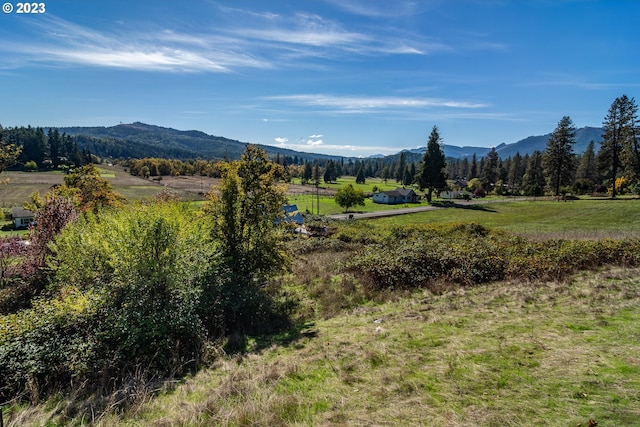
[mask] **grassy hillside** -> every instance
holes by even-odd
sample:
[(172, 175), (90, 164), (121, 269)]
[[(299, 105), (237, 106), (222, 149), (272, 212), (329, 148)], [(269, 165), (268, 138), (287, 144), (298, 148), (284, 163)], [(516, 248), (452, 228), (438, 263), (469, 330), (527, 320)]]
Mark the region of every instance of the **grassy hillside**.
[[(456, 288), (439, 295), (421, 291), (392, 302), (368, 304), (334, 318), (307, 323), (300, 331), (262, 341), (249, 341), (249, 353), (223, 356), (211, 367), (183, 381), (125, 415), (109, 415), (96, 422), (101, 426), (316, 425), (366, 425), (519, 426), (523, 425), (584, 426), (592, 419), (603, 425), (640, 426), (640, 369), (637, 327), (640, 317), (639, 270), (616, 269), (595, 274), (585, 274), (566, 282), (538, 283), (496, 283), (470, 289)], [(55, 411), (74, 411), (74, 407), (61, 398), (27, 412), (10, 416), (9, 425), (41, 425)], [(64, 425), (64, 418), (52, 417), (47, 425)]]

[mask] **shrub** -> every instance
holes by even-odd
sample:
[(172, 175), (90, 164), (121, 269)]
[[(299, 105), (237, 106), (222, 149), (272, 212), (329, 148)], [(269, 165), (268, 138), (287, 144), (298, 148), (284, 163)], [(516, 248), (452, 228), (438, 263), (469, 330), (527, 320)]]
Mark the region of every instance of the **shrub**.
[(194, 221), (188, 210), (180, 205), (164, 203), (152, 205), (135, 205), (116, 211), (106, 212), (98, 219), (92, 215), (81, 217), (79, 221), (66, 227), (51, 246), (53, 256), (49, 257), (48, 267), (54, 273), (47, 290), (48, 299), (41, 297), (34, 300), (33, 308), (0, 318), (0, 370), (7, 381), (0, 383), (0, 397), (12, 398), (18, 393), (28, 391), (33, 397), (85, 381), (99, 389), (116, 389), (131, 377), (158, 378), (179, 374), (197, 363), (201, 345), (207, 336), (200, 314), (212, 308), (201, 306), (200, 295), (209, 284), (204, 281), (215, 267), (216, 244), (207, 239), (208, 233), (199, 221)]
[(30, 171), (31, 172), (36, 171), (38, 170), (38, 166), (35, 161), (31, 160), (29, 161), (27, 161), (24, 166), (26, 171)]
[(633, 266), (640, 264), (640, 239), (623, 240), (581, 241), (551, 240), (544, 242), (533, 242), (517, 236), (488, 229), (477, 224), (445, 224), (437, 228), (433, 226), (406, 227), (393, 230), (385, 241), (369, 245), (363, 249), (345, 265), (345, 269), (359, 276), (366, 288), (373, 291), (404, 288), (428, 287), (437, 282), (445, 282), (469, 285), (504, 279), (561, 279), (579, 270), (593, 269), (606, 264)]

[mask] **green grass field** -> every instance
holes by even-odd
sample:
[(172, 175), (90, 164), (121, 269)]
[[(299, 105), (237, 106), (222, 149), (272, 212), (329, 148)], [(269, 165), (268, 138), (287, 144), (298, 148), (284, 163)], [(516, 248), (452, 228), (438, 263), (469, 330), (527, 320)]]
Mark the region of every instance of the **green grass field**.
[(640, 200), (597, 200), (586, 198), (581, 200), (566, 202), (538, 201), (513, 201), (489, 203), (461, 208), (446, 208), (422, 213), (377, 219), (374, 221), (379, 225), (402, 224), (416, 224), (446, 222), (476, 222), (486, 226), (520, 234), (533, 235), (543, 238), (565, 237), (569, 238), (640, 237)]
[[(405, 207), (409, 207), (426, 206), (426, 203), (420, 203), (404, 205), (405, 204), (395, 205), (388, 205), (375, 203), (369, 198), (365, 200), (365, 206), (355, 206), (350, 208), (347, 212), (375, 212), (398, 209)], [(301, 212), (307, 212), (317, 214), (317, 200), (315, 196), (311, 195), (294, 195), (288, 197), (289, 203), (296, 204)], [(345, 209), (338, 205), (335, 201), (333, 197), (325, 196), (320, 196), (320, 215), (330, 215), (344, 213)]]

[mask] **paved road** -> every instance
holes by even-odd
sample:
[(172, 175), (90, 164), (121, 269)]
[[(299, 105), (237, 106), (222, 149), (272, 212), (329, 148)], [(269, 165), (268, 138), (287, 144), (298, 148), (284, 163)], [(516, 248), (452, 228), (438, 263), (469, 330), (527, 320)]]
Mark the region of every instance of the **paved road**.
[(418, 207), (411, 207), (401, 208), (390, 210), (379, 211), (375, 212), (354, 213), (338, 214), (330, 215), (327, 217), (334, 219), (340, 220), (353, 219), (361, 219), (385, 217), (392, 216), (408, 214), (420, 212), (429, 211), (444, 208), (437, 206), (420, 206)]

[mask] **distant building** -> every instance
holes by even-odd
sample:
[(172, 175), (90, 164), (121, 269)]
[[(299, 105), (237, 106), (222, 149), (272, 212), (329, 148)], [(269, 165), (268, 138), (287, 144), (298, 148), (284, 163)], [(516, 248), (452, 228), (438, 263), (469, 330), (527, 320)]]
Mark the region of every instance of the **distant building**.
[(471, 198), (471, 194), (467, 191), (459, 191), (455, 190), (453, 191), (447, 190), (439, 192), (439, 197), (442, 199), (463, 199), (467, 200)]
[(12, 216), (15, 228), (18, 229), (27, 228), (32, 221), (33, 223), (34, 216), (33, 212), (20, 207), (13, 207), (12, 210)]
[(415, 203), (419, 203), (419, 197), (414, 191), (410, 189), (400, 188), (396, 188), (395, 190), (385, 191), (377, 193), (373, 195), (373, 202), (383, 204), (396, 204)]
[(298, 209), (297, 205), (286, 205), (281, 208), (285, 215), (285, 222), (300, 225), (304, 224), (304, 219), (301, 213)]

